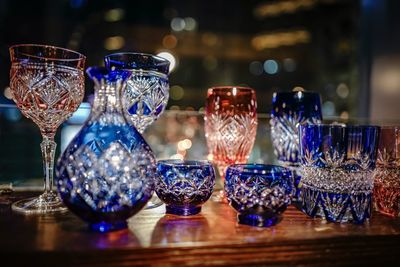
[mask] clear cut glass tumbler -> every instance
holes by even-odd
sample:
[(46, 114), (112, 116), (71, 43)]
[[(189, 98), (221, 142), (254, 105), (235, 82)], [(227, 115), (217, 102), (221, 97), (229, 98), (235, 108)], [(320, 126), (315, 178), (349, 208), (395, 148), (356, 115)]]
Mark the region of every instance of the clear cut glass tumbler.
[(300, 139), (300, 153), (302, 164), (302, 175), (300, 196), (303, 211), (311, 217), (322, 217), (328, 221), (361, 223), (370, 218), (373, 184), (373, 172), (375, 168), (380, 129), (376, 126), (356, 126), (334, 125), (307, 125), (300, 125), (299, 135)]
[(56, 146), (54, 139), (57, 128), (79, 107), (84, 95), (84, 74), (85, 56), (77, 52), (58, 47), (43, 45), (23, 44), (10, 47), (11, 64), (10, 79), (10, 86), (13, 99), (20, 110), (26, 117), (31, 119), (39, 127), (43, 139), (41, 146), (44, 169), (44, 193), (38, 197), (18, 201), (11, 206), (14, 211), (28, 214), (56, 212), (66, 210), (53, 188), (53, 179), (54, 157)]

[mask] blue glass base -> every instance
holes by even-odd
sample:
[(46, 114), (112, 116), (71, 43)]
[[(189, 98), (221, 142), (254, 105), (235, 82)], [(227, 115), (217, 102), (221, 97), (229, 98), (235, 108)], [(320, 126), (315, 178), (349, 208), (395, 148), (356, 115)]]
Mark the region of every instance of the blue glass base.
[(187, 216), (194, 215), (200, 213), (201, 209), (201, 207), (182, 207), (170, 206), (166, 206), (166, 213), (171, 214), (183, 216)]
[(89, 227), (92, 231), (101, 232), (108, 232), (122, 229), (127, 228), (127, 222), (125, 221), (112, 223), (106, 222), (94, 223), (89, 225)]
[(275, 225), (281, 221), (281, 216), (277, 215), (270, 217), (271, 216), (266, 217), (261, 215), (253, 214), (238, 214), (238, 222), (241, 224), (260, 227), (269, 227)]
[(372, 192), (356, 192), (352, 194), (329, 192), (325, 191), (303, 184), (301, 189), (302, 211), (311, 217), (321, 217), (330, 222), (351, 222), (357, 224), (361, 224), (370, 218), (371, 214)]

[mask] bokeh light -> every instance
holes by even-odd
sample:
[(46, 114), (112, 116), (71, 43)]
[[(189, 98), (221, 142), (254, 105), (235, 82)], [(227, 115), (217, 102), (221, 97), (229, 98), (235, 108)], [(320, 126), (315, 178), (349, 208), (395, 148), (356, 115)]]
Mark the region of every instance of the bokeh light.
[(272, 75), (277, 73), (279, 69), (278, 63), (274, 60), (266, 60), (264, 63), (264, 68), (265, 72)]

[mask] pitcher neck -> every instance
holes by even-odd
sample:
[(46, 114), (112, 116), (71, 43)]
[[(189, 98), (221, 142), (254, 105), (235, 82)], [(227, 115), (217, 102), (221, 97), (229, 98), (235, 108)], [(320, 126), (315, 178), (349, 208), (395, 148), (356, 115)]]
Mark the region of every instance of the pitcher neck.
[(121, 99), (122, 90), (123, 90), (125, 86), (125, 82), (121, 79), (113, 81), (107, 81), (106, 79), (102, 79), (96, 82), (95, 90), (95, 94), (93, 106), (93, 110), (97, 112), (103, 112), (122, 113), (123, 109)]

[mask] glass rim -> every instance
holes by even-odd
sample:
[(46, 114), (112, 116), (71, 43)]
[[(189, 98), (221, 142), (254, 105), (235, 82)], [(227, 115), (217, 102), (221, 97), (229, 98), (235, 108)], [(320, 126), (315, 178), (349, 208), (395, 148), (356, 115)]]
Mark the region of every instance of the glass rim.
[(300, 129), (301, 128), (309, 127), (307, 128), (323, 128), (327, 129), (332, 128), (341, 129), (339, 128), (350, 129), (354, 129), (358, 128), (365, 129), (381, 129), (381, 126), (375, 125), (367, 125), (359, 124), (361, 125), (355, 124), (344, 124), (346, 123), (338, 124), (334, 124), (320, 123), (316, 124), (306, 123), (303, 123), (299, 124)]
[[(228, 166), (227, 171), (230, 169), (238, 170), (238, 171), (246, 173), (255, 173), (260, 174), (274, 173), (278, 173), (287, 174), (285, 173), (291, 174), (291, 170), (283, 166), (271, 164), (249, 163), (244, 163), (242, 164), (232, 164)], [(261, 171), (259, 172), (252, 172), (252, 170), (256, 170), (257, 169)], [(267, 171), (264, 173), (262, 173), (262, 171)]]
[(117, 52), (115, 53), (109, 54), (105, 56), (104, 55), (104, 59), (109, 58), (116, 56), (130, 55), (135, 56), (145, 56), (153, 58), (158, 60), (161, 62), (158, 62), (161, 66), (168, 65), (171, 63), (165, 58), (161, 56), (155, 55), (149, 53), (133, 52)]
[(235, 88), (239, 91), (244, 92), (248, 92), (255, 93), (255, 89), (251, 88), (252, 87), (240, 86), (216, 86), (208, 88), (208, 92), (216, 91), (220, 91), (231, 90), (234, 88)]
[(189, 160), (171, 159), (163, 159), (165, 160), (161, 160), (157, 161), (157, 165), (163, 165), (175, 167), (207, 167), (212, 166), (212, 162), (208, 160)]
[(321, 95), (317, 92), (311, 91), (275, 91), (274, 93), (273, 91), (273, 96), (277, 97), (278, 96), (282, 95), (289, 96), (299, 94), (299, 93), (310, 96), (317, 96)]
[[(77, 61), (86, 60), (86, 56), (76, 51), (66, 48), (51, 45), (37, 44), (16, 44), (9, 47), (9, 52), (13, 51), (15, 53), (20, 54), (34, 58), (56, 61), (66, 61), (70, 62)], [(72, 54), (78, 56), (75, 58), (66, 58), (50, 57), (40, 56), (25, 52), (20, 52), (16, 51), (16, 49), (22, 47), (35, 47), (44, 49), (46, 48), (50, 48), (55, 50), (64, 51)]]

